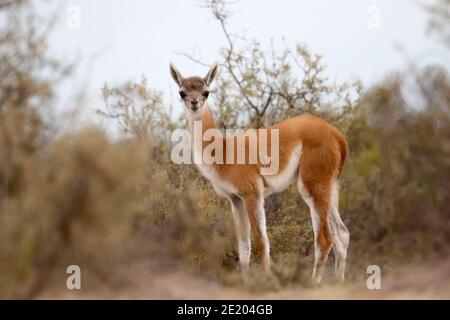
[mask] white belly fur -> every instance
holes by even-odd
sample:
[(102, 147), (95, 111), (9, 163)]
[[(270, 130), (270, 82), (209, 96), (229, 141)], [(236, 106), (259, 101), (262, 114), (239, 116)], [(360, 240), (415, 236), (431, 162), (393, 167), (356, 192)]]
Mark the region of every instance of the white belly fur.
[(294, 149), (288, 162), (285, 169), (277, 175), (268, 175), (263, 177), (266, 183), (266, 187), (264, 191), (264, 197), (274, 193), (282, 191), (289, 187), (292, 184), (297, 181), (298, 177), (298, 172), (300, 159), (302, 152), (302, 146), (301, 144)]
[[(299, 164), (302, 151), (302, 144), (293, 149), (293, 151), (285, 169), (277, 175), (268, 175), (263, 177), (266, 183), (266, 187), (264, 189), (264, 195), (265, 197), (271, 194), (282, 191), (289, 187), (292, 184), (297, 181)], [(229, 182), (221, 180), (217, 174), (213, 166), (202, 164), (198, 164), (197, 166), (202, 175), (209, 180), (218, 195), (225, 196), (236, 193), (236, 188)], [(197, 156), (194, 152), (194, 156)]]
[[(218, 175), (215, 169), (212, 165), (209, 165), (202, 163), (196, 165), (202, 175), (209, 181), (218, 195), (227, 197), (231, 194), (237, 193), (235, 187), (230, 183), (221, 179)], [(201, 159), (202, 154), (194, 150), (194, 159)], [(195, 162), (200, 163), (201, 161)]]

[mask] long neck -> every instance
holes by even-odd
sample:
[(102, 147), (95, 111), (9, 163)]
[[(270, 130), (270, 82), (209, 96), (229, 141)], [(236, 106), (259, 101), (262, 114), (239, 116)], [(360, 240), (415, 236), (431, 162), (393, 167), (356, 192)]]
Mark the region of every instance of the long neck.
[(203, 136), (207, 130), (212, 129), (218, 129), (215, 122), (213, 114), (206, 104), (202, 109), (201, 114), (197, 117), (189, 117), (188, 122), (189, 130), (191, 134), (191, 139), (194, 156), (198, 157), (203, 154), (204, 149), (211, 141), (204, 141)]
[(205, 105), (202, 109), (201, 115), (200, 116), (195, 118), (193, 117), (189, 117), (188, 120), (188, 124), (190, 133), (193, 134), (194, 132), (194, 124), (196, 121), (201, 123), (202, 132), (204, 133), (205, 132), (209, 129), (218, 129), (215, 122), (214, 117), (211, 111), (207, 105)]

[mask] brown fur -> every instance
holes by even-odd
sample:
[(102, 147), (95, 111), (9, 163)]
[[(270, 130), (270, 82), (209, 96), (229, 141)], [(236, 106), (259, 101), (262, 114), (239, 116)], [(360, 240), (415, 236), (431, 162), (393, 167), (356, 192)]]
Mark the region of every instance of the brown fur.
[[(321, 198), (330, 192), (325, 185), (330, 184), (333, 179), (338, 179), (348, 154), (348, 145), (342, 133), (320, 118), (310, 115), (300, 115), (277, 124), (267, 129), (278, 129), (280, 140), (280, 164), (279, 173), (284, 171), (292, 151), (297, 145), (302, 144), (303, 148), (300, 165), (301, 175), (304, 184), (314, 198)], [(249, 164), (215, 164), (215, 168), (221, 177), (236, 186), (240, 194), (254, 193), (255, 189), (256, 178), (261, 176), (261, 164)], [(203, 132), (212, 128), (216, 128), (214, 120), (210, 111), (205, 109), (202, 119)], [(231, 139), (237, 140), (237, 136), (223, 138), (224, 150)], [(248, 161), (248, 137), (246, 143), (246, 158)], [(205, 148), (210, 142), (205, 141), (203, 143)], [(236, 141), (233, 148), (237, 149)], [(268, 148), (270, 153), (271, 147), (269, 143)]]
[(199, 77), (191, 77), (189, 78), (183, 79), (182, 83), (182, 87), (183, 87), (188, 91), (195, 91), (202, 92), (204, 87), (206, 86), (205, 80)]
[[(316, 241), (321, 249), (321, 261), (325, 260), (330, 250), (332, 242), (328, 226), (328, 215), (331, 204), (331, 187), (333, 180), (338, 180), (348, 154), (348, 145), (344, 136), (339, 130), (318, 117), (310, 115), (301, 115), (276, 124), (268, 129), (279, 129), (280, 145), (280, 166), (279, 173), (284, 171), (292, 151), (297, 145), (302, 144), (302, 153), (300, 163), (299, 177), (313, 199), (317, 211), (319, 215), (320, 227)], [(228, 165), (224, 164), (215, 164), (216, 169), (222, 179), (228, 181), (237, 188), (238, 194), (244, 201), (246, 205), (255, 240), (255, 246), (256, 252), (263, 252), (260, 231), (252, 213), (254, 209), (255, 201), (259, 191), (257, 182), (260, 175), (261, 165), (243, 164)], [(214, 120), (210, 111), (206, 110), (203, 116), (203, 131), (215, 127)], [(222, 140), (225, 148), (230, 139), (236, 139), (236, 137), (230, 137)], [(204, 142), (205, 147), (209, 142)], [(248, 141), (245, 146), (248, 148)]]
[[(279, 170), (275, 177), (283, 173), (286, 169), (295, 149), (301, 145), (302, 151), (298, 168), (298, 177), (302, 190), (302, 195), (308, 197), (317, 213), (319, 223), (315, 241), (320, 254), (316, 263), (319, 267), (324, 263), (332, 246), (333, 242), (328, 225), (329, 214), (332, 203), (332, 184), (339, 179), (349, 152), (347, 142), (343, 134), (333, 126), (318, 117), (310, 115), (301, 115), (281, 122), (269, 128), (269, 136), (276, 128), (279, 133)], [(263, 194), (260, 183), (266, 179), (261, 173), (263, 166), (259, 161), (255, 164), (249, 164), (249, 146), (251, 140), (258, 140), (263, 132), (257, 129), (256, 135), (245, 135), (246, 160), (244, 164), (226, 164), (226, 151), (224, 153), (223, 164), (213, 164), (215, 171), (220, 181), (226, 182), (234, 187), (235, 193), (227, 195), (232, 203), (239, 206), (239, 200), (245, 206), (254, 239), (254, 247), (268, 271), (270, 264), (269, 245), (265, 228), (265, 217), (260, 208)], [(182, 90), (186, 90), (188, 94), (185, 100), (186, 108), (190, 107), (190, 101), (197, 99), (207, 88), (217, 73), (217, 64), (212, 67), (205, 78), (193, 77), (184, 79), (172, 64), (170, 73)], [(214, 118), (205, 103), (200, 111), (203, 133), (210, 129), (216, 129)], [(228, 149), (234, 140), (234, 163), (237, 159), (237, 136), (219, 138), (223, 144), (223, 151)], [(269, 137), (267, 149), (270, 154), (272, 149)], [(211, 141), (203, 141), (204, 149)], [(346, 229), (341, 220), (341, 227)]]

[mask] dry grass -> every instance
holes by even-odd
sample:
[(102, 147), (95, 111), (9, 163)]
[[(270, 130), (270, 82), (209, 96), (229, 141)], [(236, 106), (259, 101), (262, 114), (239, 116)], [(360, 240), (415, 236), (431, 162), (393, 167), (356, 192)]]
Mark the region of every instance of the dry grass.
[[(17, 7), (5, 8), (6, 29), (0, 41), (0, 298), (34, 298), (65, 285), (67, 265), (76, 264), (82, 268), (84, 285), (93, 290), (97, 288), (120, 292), (125, 288), (138, 291), (149, 281), (165, 281), (165, 273), (174, 272), (197, 283), (197, 279), (214, 287), (233, 286), (233, 292), (293, 292), (310, 287), (313, 250), (309, 212), (294, 188), (267, 199), (266, 208), (274, 271), (273, 276), (267, 276), (253, 260), (250, 274), (243, 278), (238, 271), (229, 203), (216, 196), (206, 180), (191, 166), (176, 166), (171, 163), (168, 137), (173, 129), (185, 125), (183, 121), (173, 119), (159, 92), (147, 87), (146, 81), (117, 88), (104, 88), (106, 107), (103, 114), (120, 121), (129, 134), (115, 140), (96, 126), (78, 129), (57, 127), (66, 120), (52, 117), (58, 84), (70, 68), (49, 57), (46, 50), (46, 29), (33, 18), (33, 7), (17, 1)], [(340, 212), (351, 233), (348, 263), (348, 278), (351, 282), (362, 283), (367, 265), (378, 264), (387, 274), (408, 263), (416, 263), (432, 258), (439, 260), (449, 252), (450, 230), (450, 106), (450, 82), (447, 70), (434, 66), (393, 75), (364, 93), (361, 100), (349, 98), (344, 87), (337, 88), (322, 81), (322, 66), (314, 63), (305, 79), (298, 79), (289, 67), (287, 51), (270, 71), (270, 85), (289, 92), (296, 92), (294, 100), (270, 99), (269, 113), (257, 117), (246, 104), (239, 90), (228, 100), (232, 78), (219, 78), (217, 96), (222, 123), (245, 127), (251, 123), (265, 124), (302, 112), (318, 113), (344, 131), (349, 140), (351, 154), (342, 178)], [(261, 64), (259, 47), (250, 46), (251, 51), (238, 52), (236, 66), (244, 68)], [(264, 75), (251, 73), (246, 85), (253, 100), (261, 102), (261, 88), (265, 88)], [(414, 79), (418, 94), (422, 98), (420, 109), (405, 94), (404, 86)], [(299, 47), (299, 59), (306, 61), (312, 58), (305, 48)], [(326, 104), (336, 94), (339, 110)], [(140, 272), (135, 265), (147, 270), (137, 282)], [(168, 283), (180, 279), (168, 277)]]

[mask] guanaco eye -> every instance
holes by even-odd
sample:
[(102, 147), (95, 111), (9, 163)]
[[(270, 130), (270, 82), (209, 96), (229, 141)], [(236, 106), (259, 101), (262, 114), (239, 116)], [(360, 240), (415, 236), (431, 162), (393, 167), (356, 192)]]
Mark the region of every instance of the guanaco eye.
[(208, 91), (204, 91), (202, 94), (202, 95), (204, 98), (208, 98), (210, 92)]
[(179, 94), (182, 100), (183, 99), (186, 97), (186, 93), (184, 91), (180, 91)]

